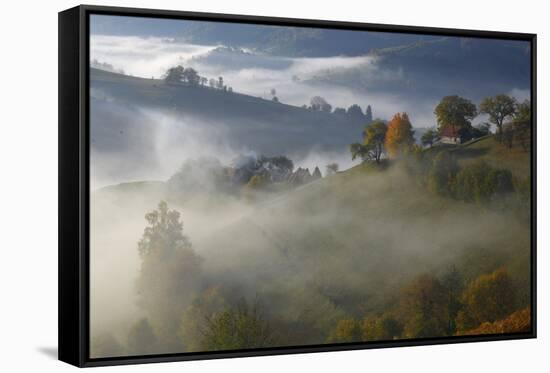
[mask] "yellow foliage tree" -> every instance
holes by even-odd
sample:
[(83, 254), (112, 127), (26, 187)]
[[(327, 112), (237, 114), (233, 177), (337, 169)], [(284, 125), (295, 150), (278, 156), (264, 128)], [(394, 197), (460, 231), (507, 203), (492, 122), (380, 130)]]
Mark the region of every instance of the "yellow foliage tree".
[(360, 323), (354, 319), (344, 319), (339, 321), (333, 330), (332, 330), (327, 339), (327, 342), (332, 343), (337, 343), (356, 342), (361, 340), (361, 334)]
[(505, 317), (514, 311), (515, 303), (515, 294), (511, 279), (505, 269), (501, 268), (491, 273), (482, 275), (471, 282), (462, 295), (464, 305), (464, 309), (459, 313), (457, 322), (460, 331), (472, 329), (486, 322), (492, 323)]
[(407, 113), (396, 113), (387, 126), (387, 130), (385, 140), (385, 147), (390, 157), (397, 157), (409, 149), (414, 143), (414, 138), (413, 136), (414, 132)]
[(402, 332), (402, 326), (393, 318), (387, 315), (383, 315), (379, 316), (368, 316), (364, 318), (361, 325), (362, 333), (362, 341), (376, 341), (391, 340), (397, 338)]
[(493, 322), (484, 322), (479, 327), (465, 331), (459, 332), (458, 335), (472, 335), (493, 334), (512, 333), (529, 332), (531, 329), (531, 311), (529, 307), (515, 312), (503, 319)]

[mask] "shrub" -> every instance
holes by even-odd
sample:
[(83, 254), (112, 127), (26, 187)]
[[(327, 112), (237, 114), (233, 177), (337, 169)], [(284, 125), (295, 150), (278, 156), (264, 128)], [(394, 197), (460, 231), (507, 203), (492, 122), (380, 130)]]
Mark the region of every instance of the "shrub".
[(453, 193), (457, 199), (470, 202), (484, 203), (489, 202), (498, 196), (501, 196), (514, 191), (513, 181), (511, 171), (504, 169), (495, 169), (491, 167), (484, 161), (479, 161), (466, 166), (457, 173), (453, 188)]

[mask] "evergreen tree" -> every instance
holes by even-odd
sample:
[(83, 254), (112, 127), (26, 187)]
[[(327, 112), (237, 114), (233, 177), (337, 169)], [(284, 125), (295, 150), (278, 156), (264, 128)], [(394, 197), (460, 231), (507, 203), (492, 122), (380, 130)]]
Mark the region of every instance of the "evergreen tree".
[(365, 116), (366, 124), (370, 124), (373, 120), (373, 118), (372, 109), (370, 105), (367, 105), (366, 112), (365, 111)]

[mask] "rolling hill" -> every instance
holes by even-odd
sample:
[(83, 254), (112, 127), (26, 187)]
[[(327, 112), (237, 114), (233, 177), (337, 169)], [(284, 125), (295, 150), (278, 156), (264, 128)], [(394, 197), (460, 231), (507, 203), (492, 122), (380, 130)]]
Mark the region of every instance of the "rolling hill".
[[(92, 144), (103, 150), (124, 146), (124, 141), (116, 142), (118, 135), (131, 131), (138, 137), (137, 131), (131, 129), (138, 121), (130, 115), (144, 109), (163, 111), (183, 120), (196, 120), (205, 131), (210, 131), (213, 137), (225, 128), (223, 141), (230, 146), (236, 148), (250, 148), (256, 152), (272, 155), (302, 151), (308, 151), (314, 146), (333, 148), (345, 147), (359, 137), (365, 124), (364, 118), (321, 112), (315, 112), (298, 107), (275, 102), (234, 92), (226, 92), (205, 87), (192, 87), (184, 85), (170, 85), (161, 80), (138, 78), (91, 68), (90, 76), (92, 115)], [(147, 132), (142, 140), (147, 140)]]
[[(402, 283), (421, 272), (436, 271), (455, 264), (468, 279), (506, 265), (514, 279), (523, 284), (528, 284), (529, 246), (529, 227), (517, 221), (510, 213), (490, 211), (480, 206), (434, 195), (422, 188), (399, 166), (382, 167), (369, 164), (362, 164), (284, 193), (264, 195), (253, 203), (235, 196), (199, 194), (182, 202), (168, 192), (163, 183), (132, 183), (100, 189), (92, 197), (98, 207), (95, 218), (102, 229), (117, 229), (117, 224), (132, 224), (134, 230), (133, 241), (118, 245), (130, 257), (137, 255), (135, 245), (145, 224), (144, 214), (154, 208), (160, 199), (167, 200), (170, 206), (181, 212), (185, 231), (193, 243), (194, 249), (205, 258), (206, 271), (218, 281), (232, 283), (244, 294), (283, 292), (290, 286), (296, 289), (314, 284), (318, 292), (335, 306), (350, 312), (375, 311), (391, 300), (391, 296)], [(490, 139), (477, 143), (477, 149), (490, 144)], [(474, 157), (488, 157), (490, 150)], [(470, 147), (466, 146), (453, 151), (463, 151)], [(116, 222), (125, 216), (126, 223)], [(463, 160), (471, 159), (472, 154), (468, 154)]]
[(530, 152), (523, 149), (517, 145), (511, 149), (500, 143), (496, 139), (492, 134), (460, 145), (447, 145), (435, 146), (425, 151), (429, 153), (436, 153), (442, 151), (447, 151), (453, 154), (461, 167), (476, 161), (484, 161), (493, 167), (498, 168), (502, 168), (510, 170), (514, 176), (524, 180), (530, 178)]

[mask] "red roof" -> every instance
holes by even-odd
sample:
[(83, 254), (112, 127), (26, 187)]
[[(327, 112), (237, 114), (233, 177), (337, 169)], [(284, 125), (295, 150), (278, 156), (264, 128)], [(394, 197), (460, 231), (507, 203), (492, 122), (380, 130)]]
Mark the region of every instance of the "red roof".
[(445, 137), (452, 137), (450, 138), (456, 137), (460, 137), (458, 130), (452, 126), (444, 126), (440, 131), (440, 136)]

